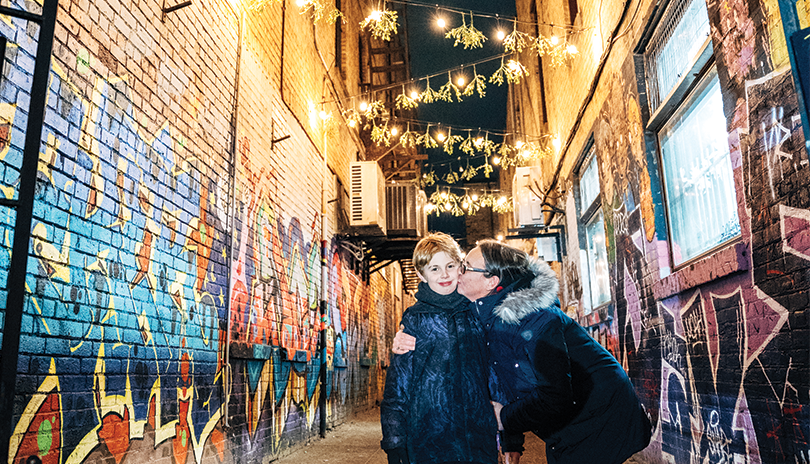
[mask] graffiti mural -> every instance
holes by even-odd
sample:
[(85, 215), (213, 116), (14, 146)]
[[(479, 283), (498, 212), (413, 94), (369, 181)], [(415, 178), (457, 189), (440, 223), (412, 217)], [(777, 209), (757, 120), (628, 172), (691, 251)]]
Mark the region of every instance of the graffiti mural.
[[(335, 237), (321, 237), (320, 215), (300, 216), (295, 211), (313, 211), (306, 203), (289, 212), (279, 205), (280, 190), (291, 188), (262, 162), (272, 156), (238, 131), (235, 176), (222, 169), (230, 158), (224, 142), (230, 138), (228, 112), (220, 112), (196, 90), (191, 74), (153, 56), (166, 79), (160, 86), (166, 107), (183, 100), (185, 118), (146, 117), (135, 77), (112, 71), (113, 61), (96, 60), (85, 50), (77, 50), (74, 60), (54, 60), (39, 165), (23, 331), (18, 396), (22, 416), (14, 426), (9, 462), (18, 463), (37, 455), (43, 463), (66, 464), (106, 461), (171, 459), (183, 464), (261, 460), (306, 441), (317, 432), (319, 399), (326, 395), (328, 419), (338, 421), (349, 413), (353, 404), (365, 405), (382, 395), (380, 330), (394, 298), (379, 274), (366, 281), (352, 269), (361, 268)], [(7, 173), (0, 190), (4, 198), (14, 198), (24, 135), (25, 110), (15, 101), (0, 102), (0, 159)], [(320, 317), (321, 242), (326, 239), (327, 318)], [(3, 264), (9, 261), (14, 216), (4, 210)], [(223, 140), (221, 144), (190, 139), (195, 131)], [(8, 71), (2, 84), (7, 87), (21, 76)], [(318, 381), (323, 364), (326, 371), (326, 391)], [(320, 352), (320, 334), (326, 334), (326, 349)]]

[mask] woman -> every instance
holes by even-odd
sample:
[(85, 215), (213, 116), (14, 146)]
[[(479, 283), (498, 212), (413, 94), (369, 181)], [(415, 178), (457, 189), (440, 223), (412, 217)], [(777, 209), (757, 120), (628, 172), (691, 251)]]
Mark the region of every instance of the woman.
[(437, 233), (427, 236), (418, 243), (414, 252), (413, 263), (421, 280), (416, 296), (417, 302), (403, 314), (402, 323), (405, 332), (419, 339), (414, 351), (393, 356), (387, 375), (383, 400), (381, 404), (382, 447), (387, 453), (389, 463), (443, 464), (447, 463), (492, 464), (497, 463), (496, 424), (488, 394), (486, 352), (482, 329), (471, 309), (468, 300), (456, 292), (461, 258), (458, 246), (449, 235)]

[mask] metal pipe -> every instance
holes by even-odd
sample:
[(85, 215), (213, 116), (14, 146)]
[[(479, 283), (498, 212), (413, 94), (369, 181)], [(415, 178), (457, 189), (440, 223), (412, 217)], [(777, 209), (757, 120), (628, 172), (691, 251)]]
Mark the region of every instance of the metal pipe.
[[(237, 41), (236, 62), (233, 105), (231, 123), (231, 148), (229, 168), (230, 186), (229, 199), (230, 205), (228, 230), (229, 244), (228, 259), (233, 260), (234, 241), (233, 237), (236, 211), (235, 186), (236, 182), (237, 136), (238, 109), (243, 25), (243, 11), (240, 7), (237, 16)], [(225, 375), (223, 379), (224, 407), (224, 428), (229, 427), (229, 405), (232, 377), (232, 371), (230, 363), (230, 352), (232, 321), (232, 314), (231, 297), (232, 287), (231, 283), (232, 271), (231, 263), (227, 263), (228, 267), (227, 280), (227, 300), (226, 307), (227, 327), (224, 365), (225, 369)]]
[(327, 422), (326, 411), (326, 391), (327, 383), (326, 379), (327, 363), (326, 356), (327, 298), (327, 287), (328, 277), (326, 236), (327, 230), (326, 223), (327, 191), (327, 178), (329, 178), (328, 155), (328, 132), (324, 126), (323, 135), (323, 152), (321, 211), (321, 275), (319, 324), (320, 328), (320, 358), (319, 381), (320, 386), (319, 407), (320, 415), (319, 428), (320, 436), (325, 439)]
[(4, 456), (9, 460), (10, 439), (13, 427), (19, 348), (25, 299), (26, 280), (37, 173), (49, 84), (51, 58), (57, 13), (58, 0), (45, 0), (43, 4), (35, 64), (32, 80), (31, 94), (22, 163), (20, 168), (18, 196), (20, 200), (17, 206), (12, 249), (7, 285), (8, 290), (0, 360), (0, 418), (0, 457)]

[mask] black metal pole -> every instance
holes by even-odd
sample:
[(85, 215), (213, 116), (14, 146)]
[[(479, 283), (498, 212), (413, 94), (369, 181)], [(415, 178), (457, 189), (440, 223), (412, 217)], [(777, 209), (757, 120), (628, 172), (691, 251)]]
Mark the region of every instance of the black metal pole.
[(6, 456), (5, 461), (9, 460), (10, 437), (13, 429), (14, 407), (21, 326), (25, 297), (25, 286), (38, 164), (45, 110), (48, 92), (51, 57), (56, 19), (58, 0), (44, 0), (32, 83), (30, 104), (19, 186), (14, 235), (7, 287), (8, 291), (0, 361), (0, 418), (0, 457)]

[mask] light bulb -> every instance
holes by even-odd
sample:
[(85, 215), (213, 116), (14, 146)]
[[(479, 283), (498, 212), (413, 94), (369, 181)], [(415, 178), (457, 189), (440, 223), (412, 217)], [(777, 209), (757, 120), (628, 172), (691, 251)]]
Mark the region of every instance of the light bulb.
[(550, 39), (551, 44), (553, 45), (557, 45), (559, 42), (559, 38), (556, 36), (552, 36)]
[(481, 137), (478, 138), (474, 141), (476, 147), (480, 148), (482, 145), (484, 141), (485, 140)]
[(498, 165), (500, 162), (500, 157), (496, 156), (494, 156), (491, 161), (493, 165)]
[(575, 45), (572, 44), (567, 47), (567, 50), (569, 54), (576, 54), (578, 51)]
[(443, 18), (439, 18), (438, 17), (437, 22), (438, 27), (443, 29), (446, 27), (446, 23), (444, 19)]
[(390, 132), (392, 136), (396, 136), (398, 133), (398, 128), (396, 127), (392, 127), (390, 131)]
[(302, 7), (306, 6), (309, 2), (309, 0), (297, 0), (296, 4), (298, 7)]
[(520, 65), (517, 61), (511, 60), (510, 60), (508, 64), (508, 68), (514, 73), (518, 72), (520, 69)]
[(367, 102), (363, 101), (362, 101), (359, 106), (360, 111), (364, 112), (368, 109), (368, 105)]
[(324, 110), (321, 110), (319, 114), (320, 118), (323, 120), (325, 120), (329, 118), (329, 114)]
[(463, 172), (464, 170), (462, 166), (459, 167), (459, 172)]
[(515, 145), (515, 148), (519, 149), (523, 147), (524, 146), (524, 142), (522, 141), (517, 141)]
[(500, 41), (504, 40), (505, 36), (505, 32), (502, 30), (498, 30), (496, 34), (497, 40), (501, 40)]
[(478, 200), (478, 196), (477, 194), (473, 194), (471, 197), (472, 201), (476, 201)]
[(419, 99), (419, 93), (416, 91), (412, 91), (411, 94), (411, 99), (415, 100)]
[(441, 142), (443, 142), (446, 138), (446, 137), (443, 133), (439, 132), (437, 135), (437, 139)]
[(446, 211), (450, 211), (452, 208), (452, 204), (450, 202), (446, 202), (444, 206)]
[(348, 126), (352, 128), (354, 128), (356, 125), (356, 121), (352, 119), (351, 118), (348, 122)]
[(457, 79), (457, 84), (459, 87), (464, 86), (466, 82), (464, 77), (462, 76)]
[(378, 10), (374, 10), (369, 17), (374, 21), (378, 21), (380, 20), (382, 16), (382, 12)]
[(502, 196), (498, 198), (497, 204), (500, 205), (504, 205), (502, 204), (506, 203), (506, 197)]
[(467, 209), (469, 205), (469, 204), (466, 200), (461, 204), (462, 208)]
[(498, 235), (497, 237), (497, 241), (503, 241), (504, 237), (503, 235)]
[(561, 140), (558, 138), (560, 137), (555, 137), (552, 141), (552, 145), (553, 145), (555, 149), (559, 150), (559, 149), (561, 146)]

